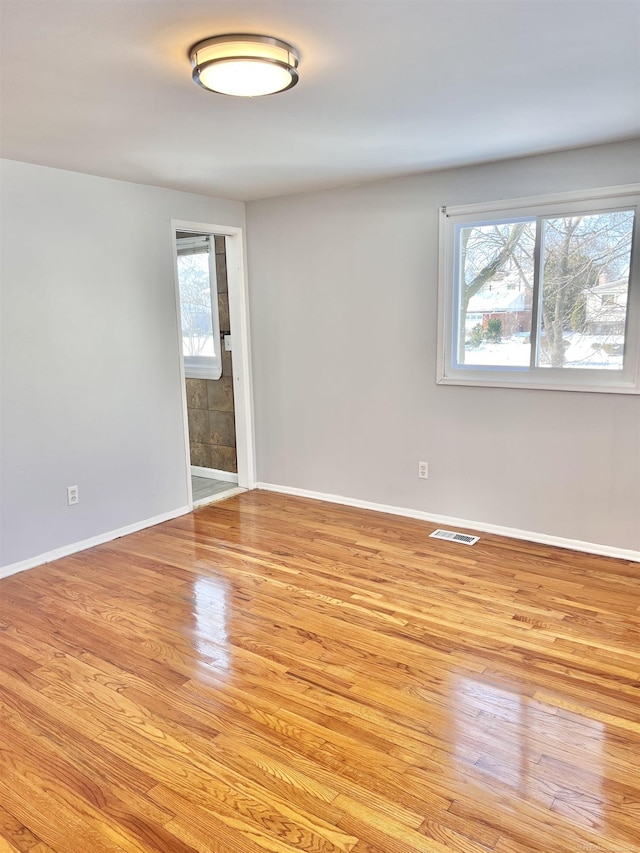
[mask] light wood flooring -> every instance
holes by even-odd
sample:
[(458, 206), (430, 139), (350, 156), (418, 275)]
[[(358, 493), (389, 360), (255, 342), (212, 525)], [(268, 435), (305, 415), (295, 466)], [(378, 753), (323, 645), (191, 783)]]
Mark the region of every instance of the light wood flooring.
[(640, 565), (485, 535), (474, 548), (428, 539), (432, 524), (262, 492), (249, 492), (164, 524), (0, 581), (0, 850), (67, 853), (158, 851), (162, 853), (289, 853), (296, 851), (363, 853), (633, 853), (640, 850)]

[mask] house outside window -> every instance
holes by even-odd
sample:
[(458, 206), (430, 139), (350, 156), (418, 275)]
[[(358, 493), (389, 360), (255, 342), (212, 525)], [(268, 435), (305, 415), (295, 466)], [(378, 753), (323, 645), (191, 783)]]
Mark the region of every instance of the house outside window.
[(640, 270), (634, 246), (637, 241), (640, 186), (606, 190), (443, 209), (441, 216), (441, 248), (438, 383), (460, 384), (640, 393)]

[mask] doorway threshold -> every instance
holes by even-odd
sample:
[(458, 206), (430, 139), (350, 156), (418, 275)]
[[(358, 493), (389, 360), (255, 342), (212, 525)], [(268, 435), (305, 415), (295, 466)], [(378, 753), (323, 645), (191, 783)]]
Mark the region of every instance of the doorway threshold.
[(193, 509), (231, 497), (243, 492), (247, 489), (236, 486), (238, 485), (225, 481), (202, 477), (192, 475)]

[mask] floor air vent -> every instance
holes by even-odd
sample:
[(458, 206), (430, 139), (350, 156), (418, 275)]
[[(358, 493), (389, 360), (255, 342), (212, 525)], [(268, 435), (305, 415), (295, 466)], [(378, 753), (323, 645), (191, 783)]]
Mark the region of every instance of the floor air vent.
[(479, 536), (474, 536), (441, 529), (437, 529), (429, 536), (432, 538), (436, 538), (469, 545), (473, 545), (479, 540)]

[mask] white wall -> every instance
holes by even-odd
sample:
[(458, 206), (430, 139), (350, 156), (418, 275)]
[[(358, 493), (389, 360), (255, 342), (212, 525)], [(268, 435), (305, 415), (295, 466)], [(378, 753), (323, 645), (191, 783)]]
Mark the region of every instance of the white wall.
[[(439, 386), (435, 382), (439, 207), (640, 181), (640, 148), (636, 141), (410, 177), (362, 186), (254, 202), (247, 205), (248, 247), (259, 481), (322, 492), (626, 549), (640, 549), (640, 398), (617, 395)], [(429, 461), (430, 480), (417, 479), (417, 460)]]
[[(244, 226), (244, 204), (13, 162), (2, 161), (2, 426), (0, 564), (5, 566), (184, 507), (188, 503), (170, 223), (172, 218), (224, 225)], [(66, 486), (78, 483), (81, 503), (67, 507)]]

